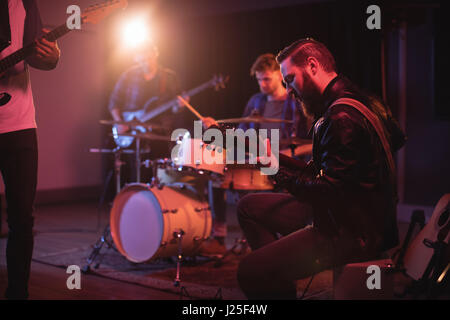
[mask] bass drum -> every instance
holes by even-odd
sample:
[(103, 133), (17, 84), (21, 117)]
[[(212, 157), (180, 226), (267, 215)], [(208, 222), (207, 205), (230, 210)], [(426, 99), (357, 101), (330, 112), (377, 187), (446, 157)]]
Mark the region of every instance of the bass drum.
[(176, 256), (178, 252), (178, 239), (176, 234), (182, 231), (182, 252), (184, 256), (194, 255), (198, 250), (203, 240), (207, 239), (211, 232), (212, 219), (208, 203), (192, 190), (181, 187), (164, 187), (160, 189), (149, 185), (136, 183), (125, 186), (114, 200), (110, 216), (111, 233), (114, 243), (121, 254), (130, 261), (137, 263), (147, 262), (154, 259)]

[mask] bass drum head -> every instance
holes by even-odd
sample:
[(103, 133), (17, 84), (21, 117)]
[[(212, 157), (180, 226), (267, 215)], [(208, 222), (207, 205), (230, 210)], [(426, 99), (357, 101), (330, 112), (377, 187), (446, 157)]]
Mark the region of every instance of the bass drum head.
[(156, 197), (150, 190), (148, 186), (143, 184), (132, 184), (125, 187), (115, 198), (111, 212), (110, 221), (112, 237), (120, 253), (125, 256), (128, 260), (138, 263), (147, 261), (154, 255), (159, 248), (163, 235), (164, 223), (160, 205)]

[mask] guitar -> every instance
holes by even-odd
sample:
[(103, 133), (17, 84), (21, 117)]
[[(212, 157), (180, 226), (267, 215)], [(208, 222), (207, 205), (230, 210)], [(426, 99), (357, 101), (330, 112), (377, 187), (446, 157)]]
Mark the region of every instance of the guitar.
[(277, 173), (269, 176), (269, 179), (273, 181), (275, 190), (289, 190), (292, 184), (299, 176), (299, 174), (303, 172), (309, 168), (308, 164), (303, 160), (293, 158), (286, 155), (282, 153), (279, 153), (279, 169)]
[(404, 258), (404, 265), (406, 273), (415, 280), (419, 280), (424, 274), (434, 254), (433, 244), (439, 241), (448, 244), (450, 239), (450, 194), (444, 194), (438, 202), (429, 221), (416, 237), (406, 251)]
[[(81, 15), (81, 24), (90, 23), (95, 24), (110, 14), (113, 10), (127, 7), (128, 1), (126, 0), (109, 0), (99, 4), (89, 6)], [(34, 53), (34, 42), (9, 55), (1, 60), (0, 61), (0, 79), (6, 72), (6, 71)], [(73, 30), (68, 28), (66, 23), (56, 28), (42, 37), (47, 40), (52, 42)], [(6, 104), (12, 99), (11, 95), (6, 92), (0, 92), (0, 107)]]
[[(129, 112), (122, 112), (123, 120), (127, 122), (134, 121), (138, 121), (143, 123), (153, 118), (174, 107), (178, 106), (178, 99), (174, 98), (156, 107), (152, 108), (153, 104), (160, 98), (157, 97), (151, 97), (140, 110)], [(209, 88), (214, 87), (216, 91), (225, 87), (225, 83), (228, 81), (228, 77), (225, 78), (221, 75), (215, 75), (212, 79), (184, 93), (183, 95), (191, 97)], [(117, 124), (112, 127), (114, 140), (117, 146), (123, 148), (127, 148), (133, 143), (134, 139), (133, 134), (140, 132), (144, 133), (147, 129), (138, 126), (134, 128), (124, 136), (118, 134)]]

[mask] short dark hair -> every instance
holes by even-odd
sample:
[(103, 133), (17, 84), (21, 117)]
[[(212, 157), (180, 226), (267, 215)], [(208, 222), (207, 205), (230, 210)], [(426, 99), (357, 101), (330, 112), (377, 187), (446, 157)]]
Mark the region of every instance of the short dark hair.
[(279, 70), (279, 66), (276, 60), (276, 58), (274, 54), (270, 53), (259, 55), (256, 60), (253, 64), (250, 70), (250, 75), (253, 76), (258, 72), (270, 70), (270, 71), (274, 71)]
[(312, 57), (316, 58), (326, 73), (327, 72), (336, 72), (336, 65), (334, 57), (325, 45), (311, 38), (307, 38), (305, 39), (301, 39), (296, 41), (287, 47), (280, 51), (276, 58), (276, 60), (279, 64), (283, 61), (289, 57), (291, 57), (293, 63), (299, 67), (303, 67), (306, 63), (308, 57)]

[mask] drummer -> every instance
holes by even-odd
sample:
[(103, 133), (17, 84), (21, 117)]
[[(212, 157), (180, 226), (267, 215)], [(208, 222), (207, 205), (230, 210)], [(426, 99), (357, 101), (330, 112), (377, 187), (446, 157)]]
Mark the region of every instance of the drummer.
[[(245, 130), (252, 128), (257, 129), (267, 129), (267, 135), (270, 140), (270, 129), (280, 129), (280, 140), (285, 141), (284, 146), (280, 145), (281, 152), (292, 156), (292, 149), (301, 150), (299, 155), (307, 155), (311, 152), (311, 148), (302, 146), (297, 146), (300, 148), (289, 148), (291, 137), (307, 139), (310, 122), (303, 113), (300, 105), (294, 97), (288, 95), (286, 89), (283, 84), (283, 80), (278, 63), (276, 62), (275, 55), (270, 53), (259, 55), (250, 70), (250, 75), (255, 77), (259, 86), (260, 92), (253, 95), (249, 100), (243, 113), (243, 117), (256, 116), (267, 118), (289, 120), (293, 120), (293, 123), (240, 123), (239, 128)], [(211, 255), (222, 254), (226, 251), (225, 240), (227, 233), (225, 190), (220, 188), (212, 188), (213, 192), (213, 224), (212, 237), (202, 245), (201, 252), (204, 255)], [(216, 123), (214, 119), (206, 118), (203, 121), (206, 128)]]

